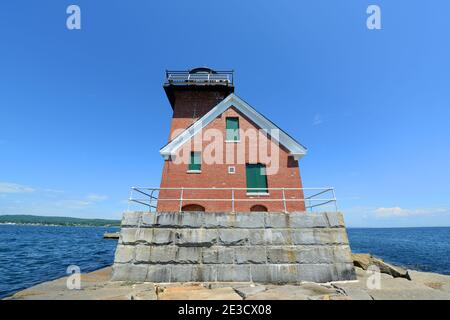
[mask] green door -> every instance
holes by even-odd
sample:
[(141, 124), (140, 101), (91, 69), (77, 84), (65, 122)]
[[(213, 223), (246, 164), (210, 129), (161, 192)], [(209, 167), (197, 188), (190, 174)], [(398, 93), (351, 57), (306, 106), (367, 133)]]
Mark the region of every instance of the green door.
[[(267, 181), (266, 170), (265, 165), (261, 164), (246, 164), (246, 169), (247, 189), (247, 193), (268, 193), (267, 186)], [(249, 189), (251, 188), (258, 188), (256, 189)]]

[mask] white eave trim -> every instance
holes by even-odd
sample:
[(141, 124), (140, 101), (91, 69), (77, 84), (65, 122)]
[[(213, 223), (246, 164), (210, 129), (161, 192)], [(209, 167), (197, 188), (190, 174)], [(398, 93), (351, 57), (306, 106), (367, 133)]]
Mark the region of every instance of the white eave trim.
[(278, 141), (282, 145), (289, 150), (290, 154), (297, 160), (304, 156), (307, 152), (306, 148), (292, 138), (282, 130), (244, 101), (232, 93), (228, 96), (192, 125), (180, 134), (160, 150), (160, 154), (167, 160), (170, 155), (175, 155), (177, 150), (184, 144), (230, 107), (234, 107), (245, 115), (264, 131), (270, 133), (270, 130), (279, 129), (279, 137), (272, 136), (271, 138)]

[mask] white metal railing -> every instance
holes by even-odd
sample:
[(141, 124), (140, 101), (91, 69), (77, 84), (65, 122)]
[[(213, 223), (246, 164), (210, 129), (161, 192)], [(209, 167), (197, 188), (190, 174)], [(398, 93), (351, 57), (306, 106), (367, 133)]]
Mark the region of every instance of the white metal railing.
[[(338, 211), (337, 202), (334, 188), (330, 187), (320, 188), (188, 188), (154, 188), (132, 187), (130, 192), (129, 203), (136, 203), (147, 207), (149, 211), (155, 211), (157, 207), (158, 202), (176, 202), (179, 211), (182, 211), (183, 204), (189, 204), (192, 202), (230, 202), (231, 211), (235, 213), (235, 207), (237, 202), (280, 202), (283, 204), (284, 212), (288, 213), (288, 203), (293, 202), (304, 202), (307, 210), (313, 211), (314, 208), (332, 205), (334, 211)], [(193, 198), (185, 194), (194, 191), (223, 191), (223, 198), (212, 198), (208, 197), (198, 198)], [(270, 198), (268, 193), (273, 191), (280, 193), (280, 198)], [(286, 194), (296, 193), (297, 190), (296, 198), (287, 197)], [(236, 195), (245, 192), (245, 197), (236, 198)], [(165, 191), (166, 195), (160, 198), (159, 195), (160, 191)], [(178, 196), (171, 196), (175, 192)]]
[(216, 84), (233, 85), (233, 71), (218, 71), (214, 73), (189, 73), (189, 71), (166, 71), (166, 79), (167, 83), (172, 84), (180, 84), (189, 83), (202, 84), (200, 83)]

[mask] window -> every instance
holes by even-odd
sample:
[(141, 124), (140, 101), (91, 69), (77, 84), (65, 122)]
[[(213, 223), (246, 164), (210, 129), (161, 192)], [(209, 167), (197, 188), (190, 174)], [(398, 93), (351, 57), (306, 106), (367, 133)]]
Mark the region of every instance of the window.
[(181, 211), (186, 212), (205, 212), (205, 207), (202, 206), (197, 204), (190, 204), (182, 207)]
[(268, 210), (266, 206), (257, 204), (258, 205), (253, 205), (250, 209), (251, 212), (268, 212)]
[(188, 171), (195, 172), (200, 172), (201, 170), (201, 153), (199, 152), (191, 152), (190, 161), (188, 167)]
[(247, 164), (246, 167), (247, 192), (248, 193), (268, 193), (267, 184), (266, 167), (262, 164)]
[(228, 173), (230, 174), (234, 174), (235, 172), (235, 167), (233, 166), (229, 166), (228, 169)]
[(239, 118), (235, 117), (227, 117), (226, 120), (226, 141), (238, 141), (240, 140), (239, 133)]

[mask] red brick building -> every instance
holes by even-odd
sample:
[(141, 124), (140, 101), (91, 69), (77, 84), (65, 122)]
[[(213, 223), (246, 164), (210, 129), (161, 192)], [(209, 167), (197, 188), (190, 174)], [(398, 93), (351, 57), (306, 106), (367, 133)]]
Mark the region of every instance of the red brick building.
[(298, 161), (307, 152), (304, 147), (245, 102), (234, 94), (233, 72), (219, 72), (206, 68), (197, 68), (189, 71), (168, 72), (164, 88), (173, 110), (169, 141), (159, 152), (165, 158), (156, 211), (196, 211), (219, 212), (228, 211), (237, 212), (260, 211), (292, 212), (306, 210)]

